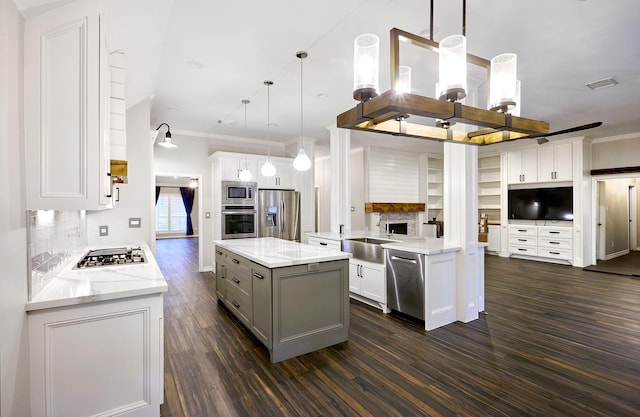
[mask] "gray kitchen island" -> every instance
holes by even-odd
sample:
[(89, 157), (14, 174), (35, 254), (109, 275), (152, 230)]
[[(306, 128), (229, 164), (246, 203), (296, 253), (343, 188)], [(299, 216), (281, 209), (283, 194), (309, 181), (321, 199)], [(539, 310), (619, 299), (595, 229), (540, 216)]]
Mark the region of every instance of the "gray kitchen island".
[(269, 350), (270, 358), (274, 363), (336, 344), (347, 341), (349, 324), (349, 253), (273, 238), (215, 240), (216, 291), (219, 302), (224, 304)]

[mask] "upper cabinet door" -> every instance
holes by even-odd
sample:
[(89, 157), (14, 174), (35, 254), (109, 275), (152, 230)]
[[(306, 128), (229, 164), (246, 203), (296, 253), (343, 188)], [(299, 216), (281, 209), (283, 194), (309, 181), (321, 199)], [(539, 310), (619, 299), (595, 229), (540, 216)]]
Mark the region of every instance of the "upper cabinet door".
[(82, 0), (55, 9), (27, 20), (24, 27), (24, 107), (26, 154), (27, 209), (93, 210), (108, 208), (110, 203), (110, 192), (108, 143), (109, 139), (108, 106), (108, 94), (103, 90), (109, 86), (102, 77), (108, 76), (108, 66), (103, 62), (107, 56), (96, 0)]
[(538, 164), (539, 170), (539, 182), (570, 181), (573, 179), (572, 170), (572, 143), (561, 144), (541, 146), (538, 150), (539, 154)]
[(535, 148), (513, 151), (508, 153), (508, 184), (527, 183), (534, 183), (538, 181), (538, 155), (536, 147)]

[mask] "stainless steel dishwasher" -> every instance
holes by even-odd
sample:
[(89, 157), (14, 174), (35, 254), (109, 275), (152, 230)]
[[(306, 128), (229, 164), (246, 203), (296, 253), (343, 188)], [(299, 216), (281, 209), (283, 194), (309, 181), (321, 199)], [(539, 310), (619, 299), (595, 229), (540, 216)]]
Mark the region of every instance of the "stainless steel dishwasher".
[(391, 249), (386, 249), (387, 306), (391, 309), (407, 315), (421, 320), (425, 320), (424, 305), (425, 288), (424, 277), (424, 255), (415, 253)]

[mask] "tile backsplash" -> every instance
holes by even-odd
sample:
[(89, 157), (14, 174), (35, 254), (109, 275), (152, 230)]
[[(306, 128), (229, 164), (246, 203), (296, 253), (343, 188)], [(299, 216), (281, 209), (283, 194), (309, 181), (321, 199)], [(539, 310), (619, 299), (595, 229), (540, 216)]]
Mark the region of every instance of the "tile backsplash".
[(78, 256), (87, 245), (86, 220), (86, 211), (39, 210), (27, 212), (28, 220), (28, 229), (29, 287), (29, 296), (30, 300), (41, 291), (72, 257)]

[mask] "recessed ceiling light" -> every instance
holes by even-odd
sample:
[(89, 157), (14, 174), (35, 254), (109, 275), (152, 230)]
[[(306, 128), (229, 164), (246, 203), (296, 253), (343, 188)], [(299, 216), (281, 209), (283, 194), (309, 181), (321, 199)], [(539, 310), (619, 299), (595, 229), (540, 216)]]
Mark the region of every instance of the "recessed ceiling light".
[(277, 123), (269, 123), (268, 126), (271, 127), (276, 127), (278, 126)]
[(608, 78), (604, 79), (592, 82), (586, 84), (586, 86), (593, 90), (609, 87), (610, 87), (615, 85), (619, 83), (614, 79), (612, 78)]
[(192, 61), (188, 61), (187, 64), (190, 68), (195, 69), (202, 69), (204, 65), (201, 63), (200, 62), (191, 60)]
[(328, 94), (326, 93), (318, 93), (317, 96), (319, 98), (327, 98), (328, 96)]
[(175, 107), (168, 107), (168, 110), (172, 112), (176, 112), (180, 110), (179, 109)]
[(217, 120), (217, 123), (223, 125), (232, 125), (238, 123), (234, 120)]

